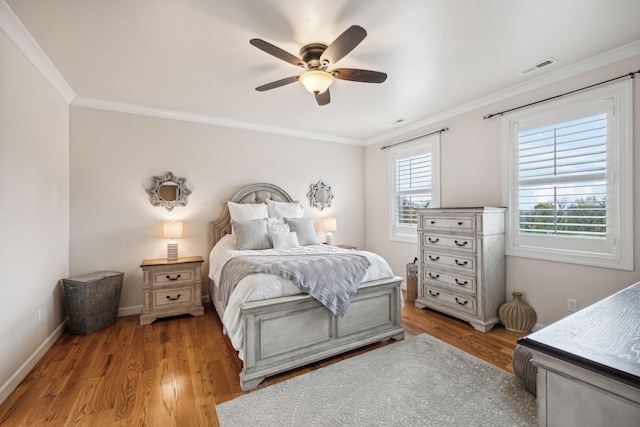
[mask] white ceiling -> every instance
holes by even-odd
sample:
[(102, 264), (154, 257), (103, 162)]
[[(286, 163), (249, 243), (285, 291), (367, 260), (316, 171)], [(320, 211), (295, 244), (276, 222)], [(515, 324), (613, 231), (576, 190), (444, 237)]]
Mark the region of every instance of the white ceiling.
[[(547, 74), (640, 39), (640, 0), (225, 0), (4, 0), (77, 95), (76, 105), (106, 102), (208, 118), (222, 124), (364, 144), (382, 136), (396, 134), (440, 113)], [(386, 72), (389, 79), (380, 85), (336, 80), (331, 88), (331, 104), (322, 107), (297, 83), (260, 93), (254, 87), (299, 73), (299, 69), (249, 45), (250, 38), (261, 38), (297, 56), (300, 47), (313, 41), (328, 44), (354, 23), (367, 29), (368, 37), (339, 63), (338, 67), (367, 69)], [(522, 77), (517, 73), (552, 56), (558, 63)], [(391, 124), (400, 118), (404, 123)]]

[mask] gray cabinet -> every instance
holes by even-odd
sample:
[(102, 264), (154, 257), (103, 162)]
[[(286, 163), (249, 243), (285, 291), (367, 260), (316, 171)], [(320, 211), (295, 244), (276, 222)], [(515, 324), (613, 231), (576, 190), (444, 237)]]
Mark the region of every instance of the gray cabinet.
[(505, 271), (504, 233), (505, 208), (495, 207), (481, 207), (477, 208), (447, 208), (425, 209), (418, 211), (419, 276), (418, 296), (414, 304), (421, 308), (427, 307), (469, 322), (476, 329), (482, 332), (489, 332), (498, 321), (498, 309), (506, 300)]

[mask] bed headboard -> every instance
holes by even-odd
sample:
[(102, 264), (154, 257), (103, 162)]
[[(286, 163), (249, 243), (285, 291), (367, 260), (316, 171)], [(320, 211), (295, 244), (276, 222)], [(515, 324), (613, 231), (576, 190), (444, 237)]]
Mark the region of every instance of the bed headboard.
[(209, 223), (209, 251), (225, 235), (231, 233), (231, 220), (229, 210), (226, 202), (229, 201), (237, 203), (263, 203), (268, 199), (276, 201), (289, 202), (293, 201), (287, 192), (275, 185), (266, 183), (257, 183), (246, 186), (238, 192), (230, 199), (225, 201), (222, 215), (216, 220)]

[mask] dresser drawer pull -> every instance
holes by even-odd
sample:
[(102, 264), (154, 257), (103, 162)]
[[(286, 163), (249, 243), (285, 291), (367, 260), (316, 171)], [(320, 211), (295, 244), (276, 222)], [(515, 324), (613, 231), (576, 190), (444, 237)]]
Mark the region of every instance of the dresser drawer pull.
[(460, 220), (457, 224), (460, 226), (464, 225), (463, 224), (462, 220), (461, 222)]
[(429, 256), (429, 260), (433, 261), (437, 261), (439, 260), (439, 256), (433, 257), (430, 255)]
[(433, 239), (429, 237), (428, 240), (430, 243), (434, 244), (439, 242), (439, 238)]
[(430, 224), (434, 225), (434, 224), (437, 222), (433, 220), (429, 222), (431, 223)]
[(468, 264), (468, 261), (460, 262), (459, 260), (455, 259), (455, 263), (459, 266), (464, 266)]
[(464, 302), (459, 301), (457, 297), (455, 297), (456, 304), (457, 302), (459, 305), (463, 305), (463, 306), (469, 303), (468, 302), (467, 300), (462, 301)]
[(175, 301), (179, 299), (181, 296), (181, 294), (178, 294), (177, 296), (173, 298), (168, 295), (167, 294), (166, 298), (171, 301)]
[(456, 240), (454, 241), (457, 246), (462, 247), (466, 246), (468, 243), (468, 241), (464, 241), (461, 243), (460, 243)]
[(173, 278), (168, 275), (167, 274), (166, 279), (170, 280), (171, 281), (175, 281), (179, 279), (180, 279), (181, 275), (182, 274), (178, 274), (177, 276)]
[(460, 282), (456, 277), (455, 279), (455, 283), (461, 286), (466, 286), (468, 283), (469, 282), (465, 280), (464, 282)]
[(429, 290), (429, 294), (434, 297), (435, 297), (439, 296), (439, 292), (435, 292), (435, 294), (433, 291)]
[(430, 272), (428, 273), (430, 278), (433, 279), (437, 279), (439, 278), (439, 274), (435, 274), (435, 275)]

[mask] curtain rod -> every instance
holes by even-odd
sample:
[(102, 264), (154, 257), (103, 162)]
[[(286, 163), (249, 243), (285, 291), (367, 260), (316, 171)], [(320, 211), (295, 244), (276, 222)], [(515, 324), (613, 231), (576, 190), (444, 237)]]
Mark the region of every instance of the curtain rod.
[(388, 145), (384, 146), (380, 148), (382, 150), (387, 149), (391, 147), (409, 142), (413, 141), (420, 138), (444, 132), (450, 129), (446, 127), (436, 131), (422, 135), (403, 141)]
[(629, 77), (633, 79), (635, 75), (640, 73), (640, 70), (633, 72), (614, 78), (594, 84), (578, 89), (558, 95), (524, 105), (500, 112), (496, 113), (490, 114), (483, 116), (483, 119), (488, 119), (498, 115), (502, 116), (503, 114), (507, 113), (524, 108), (541, 103), (561, 97), (571, 94), (597, 86), (612, 82), (613, 81)]

